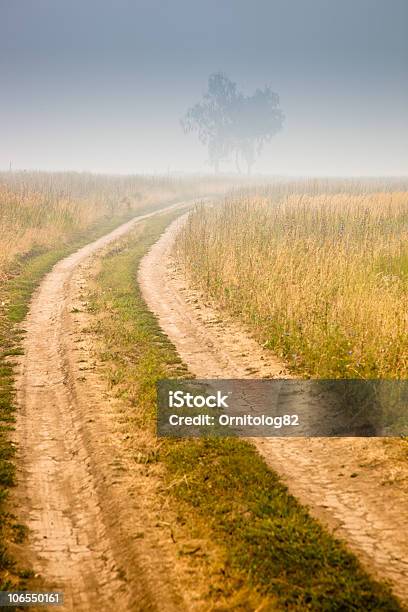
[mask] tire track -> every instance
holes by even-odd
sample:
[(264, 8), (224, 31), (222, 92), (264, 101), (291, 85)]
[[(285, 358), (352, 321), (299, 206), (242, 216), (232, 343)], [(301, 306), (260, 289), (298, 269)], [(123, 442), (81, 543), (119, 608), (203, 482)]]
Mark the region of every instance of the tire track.
[[(123, 549), (126, 515), (126, 499), (116, 499), (104, 482), (105, 465), (98, 466), (94, 456), (87, 423), (101, 399), (86, 392), (72, 362), (72, 298), (81, 285), (80, 267), (93, 255), (128, 232), (138, 223), (155, 215), (184, 206), (188, 203), (178, 203), (135, 218), (62, 260), (47, 274), (34, 296), (23, 326), (26, 331), (17, 379), (17, 420), (15, 436), (19, 451), (19, 482), (16, 494), (20, 506), (28, 515), (21, 518), (30, 529), (29, 556), (48, 586), (64, 591), (65, 600), (64, 609), (78, 611), (113, 610), (183, 610), (184, 606), (181, 597), (172, 592), (165, 576), (166, 568), (157, 563), (158, 567), (152, 570), (149, 559), (142, 559), (139, 567), (130, 568), (135, 580), (126, 580), (119, 564), (128, 551)], [(98, 438), (103, 442), (101, 450), (107, 445), (110, 433), (100, 420)], [(116, 502), (110, 507), (110, 516), (106, 514), (110, 497)], [(112, 456), (105, 451), (105, 461), (112, 461)], [(135, 543), (129, 542), (129, 550)]]
[[(376, 577), (390, 582), (396, 595), (408, 603), (408, 540), (406, 528), (406, 510), (408, 506), (408, 474), (406, 443), (395, 439), (355, 438), (305, 438), (257, 438), (252, 440), (270, 467), (279, 473), (293, 494), (304, 504), (309, 506), (312, 514), (343, 539), (359, 557), (367, 569)], [(288, 377), (285, 366), (259, 345), (241, 325), (227, 316), (198, 291), (192, 290), (172, 256), (174, 240), (188, 215), (184, 215), (173, 222), (143, 260), (139, 272), (139, 283), (148, 306), (158, 317), (161, 327), (175, 345), (181, 358), (198, 378), (217, 378)]]

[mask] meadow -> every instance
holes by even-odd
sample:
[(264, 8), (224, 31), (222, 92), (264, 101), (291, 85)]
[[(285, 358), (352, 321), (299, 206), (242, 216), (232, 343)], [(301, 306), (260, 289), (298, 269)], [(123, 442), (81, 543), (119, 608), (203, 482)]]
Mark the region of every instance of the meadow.
[(30, 578), (30, 573), (17, 565), (12, 553), (13, 547), (24, 539), (25, 527), (16, 521), (12, 505), (9, 501), (9, 492), (16, 482), (15, 448), (10, 435), (14, 428), (16, 402), (14, 383), (14, 357), (21, 353), (22, 331), (20, 327), (29, 306), (31, 295), (43, 277), (57, 261), (87, 243), (101, 236), (135, 215), (154, 210), (176, 201), (195, 198), (212, 193), (222, 192), (226, 187), (226, 181), (201, 177), (190, 178), (166, 176), (112, 176), (73, 172), (50, 173), (35, 171), (0, 172), (0, 588), (24, 587), (26, 578)]
[[(148, 311), (136, 282), (136, 271), (142, 257), (177, 213), (173, 211), (145, 222), (103, 256), (100, 271), (89, 292), (88, 311), (96, 317), (92, 330), (99, 338), (110, 387), (128, 402), (127, 439), (135, 438), (135, 457), (145, 466), (157, 465), (163, 478), (164, 504), (177, 514), (181, 543), (184, 531), (218, 547), (224, 563), (208, 564), (208, 601), (233, 601), (233, 609), (326, 609), (329, 601), (337, 608), (399, 610), (399, 605), (387, 588), (370, 580), (353, 555), (311, 518), (247, 442), (237, 440), (158, 443), (153, 433), (155, 421), (155, 381), (165, 376), (187, 376), (187, 372), (173, 346), (159, 328), (156, 318)], [(151, 177), (110, 177), (71, 173), (9, 173), (0, 174), (0, 349), (0, 589), (26, 588), (32, 584), (34, 573), (16, 558), (15, 548), (25, 543), (26, 527), (17, 522), (9, 493), (16, 481), (15, 447), (10, 440), (15, 418), (14, 357), (21, 352), (22, 325), (34, 289), (56, 261), (135, 214), (161, 207), (166, 202), (224, 192), (232, 185), (223, 179), (182, 179)], [(320, 187), (313, 183), (303, 186), (303, 196), (293, 194), (294, 188), (283, 181), (270, 188), (264, 185), (234, 192), (222, 204), (199, 206), (191, 217), (179, 243), (179, 254), (198, 284), (254, 326), (254, 330), (277, 351), (278, 344), (254, 316), (253, 305), (267, 304), (260, 278), (269, 279), (265, 286), (274, 287), (266, 263), (272, 264), (270, 244), (290, 250), (288, 240), (310, 240), (317, 221), (324, 227), (323, 216), (344, 210), (345, 193), (332, 185), (333, 192), (315, 193)], [(407, 209), (403, 188), (388, 193), (391, 218), (379, 213), (377, 224), (391, 227), (388, 241), (384, 238), (384, 249), (389, 248), (396, 228), (402, 238)], [(355, 185), (347, 186), (353, 197), (350, 226), (358, 230), (355, 208), (359, 199)], [(366, 197), (371, 201), (384, 193), (379, 185)], [(252, 276), (252, 289), (246, 298), (243, 290)], [(298, 230), (301, 206), (310, 226), (302, 221)], [(218, 466), (208, 475), (207, 463)], [(321, 211), (322, 201), (327, 203), (327, 210)]]
[(329, 378), (405, 378), (408, 372), (408, 190), (405, 182), (380, 180), (361, 182), (354, 180), (287, 182), (231, 195), (220, 205), (198, 207), (188, 220), (178, 241), (177, 256), (193, 283), (225, 309), (245, 322), (259, 341), (285, 360), (292, 370), (305, 376)]
[(111, 176), (72, 172), (64, 172), (54, 173), (18, 171), (14, 172), (0, 172), (0, 282), (6, 278), (8, 269), (15, 258), (20, 258), (35, 250), (48, 250), (66, 244), (80, 233), (84, 234), (103, 222), (119, 222), (144, 210), (176, 199), (200, 196), (208, 188), (216, 192), (225, 188), (222, 180), (206, 181), (199, 177), (186, 179), (182, 178), (155, 176)]
[[(112, 392), (124, 403), (118, 414), (135, 463), (160, 480), (157, 487), (160, 510), (158, 524), (171, 525), (173, 544), (179, 558), (186, 557), (184, 543), (192, 541), (195, 552), (186, 555), (192, 560), (188, 571), (193, 572), (195, 595), (202, 589), (205, 603), (196, 609), (250, 611), (291, 610), (295, 611), (360, 610), (396, 611), (402, 609), (384, 584), (374, 582), (362, 568), (357, 559), (329, 531), (325, 530), (289, 492), (276, 473), (270, 469), (249, 441), (236, 438), (167, 439), (156, 437), (156, 381), (165, 378), (191, 378), (191, 374), (181, 360), (174, 346), (160, 328), (156, 317), (148, 309), (136, 280), (138, 267), (142, 258), (177, 214), (173, 211), (148, 220), (110, 248), (102, 258), (100, 267), (90, 282), (85, 302), (93, 319), (90, 328), (100, 341), (100, 358), (105, 366), (104, 374)], [(132, 477), (137, 478), (138, 471), (135, 467)]]

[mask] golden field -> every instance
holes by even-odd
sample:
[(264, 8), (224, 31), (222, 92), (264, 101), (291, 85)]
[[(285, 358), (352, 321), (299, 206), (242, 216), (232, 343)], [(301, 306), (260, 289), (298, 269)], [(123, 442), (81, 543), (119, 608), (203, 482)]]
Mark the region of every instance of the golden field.
[(181, 198), (189, 198), (203, 195), (208, 188), (214, 193), (225, 189), (225, 181), (217, 180), (207, 181), (199, 178), (185, 179), (169, 177), (133, 176), (110, 176), (71, 172), (48, 173), (18, 171), (20, 172), (0, 172), (0, 281), (6, 277), (6, 271), (16, 256), (20, 257), (34, 250), (53, 248), (70, 240), (78, 233), (85, 232), (104, 220), (109, 221), (125, 219), (149, 207)]
[(349, 378), (406, 377), (408, 370), (408, 191), (403, 184), (383, 185), (379, 183), (358, 186), (357, 182), (332, 184), (315, 182), (306, 184), (288, 184), (228, 198), (220, 205), (198, 207), (189, 218), (178, 243), (177, 256), (193, 283), (250, 326), (257, 339), (287, 361), (294, 371), (313, 377), (345, 377)]

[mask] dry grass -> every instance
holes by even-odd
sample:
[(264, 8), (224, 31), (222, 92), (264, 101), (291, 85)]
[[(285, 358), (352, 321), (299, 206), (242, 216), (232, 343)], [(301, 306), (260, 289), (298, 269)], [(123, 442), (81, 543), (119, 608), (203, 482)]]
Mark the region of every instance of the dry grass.
[(87, 231), (102, 220), (130, 216), (149, 206), (178, 198), (199, 196), (204, 193), (206, 188), (215, 192), (225, 190), (225, 181), (214, 181), (210, 184), (201, 179), (179, 179), (163, 177), (135, 176), (108, 176), (83, 173), (3, 172), (0, 176), (0, 280), (4, 279), (6, 272), (14, 258), (39, 248), (48, 249), (72, 239), (76, 233)]
[(17, 523), (8, 496), (9, 490), (15, 483), (15, 447), (9, 437), (13, 429), (15, 405), (14, 368), (9, 356), (20, 354), (21, 331), (19, 327), (28, 309), (30, 297), (42, 278), (58, 260), (112, 229), (121, 222), (144, 211), (160, 208), (165, 203), (225, 191), (228, 184), (225, 179), (207, 181), (204, 177), (189, 178), (126, 176), (108, 176), (80, 173), (0, 172), (0, 590), (24, 589), (31, 574), (17, 565), (11, 551), (24, 540), (25, 527)]
[[(137, 475), (137, 464), (145, 465), (145, 473), (164, 480), (155, 488), (157, 500), (148, 502), (162, 506), (162, 517), (172, 529), (174, 554), (180, 555), (175, 568), (184, 567), (188, 574), (186, 594), (192, 584), (195, 594), (190, 609), (247, 612), (281, 610), (302, 611), (355, 610), (398, 611), (400, 607), (387, 588), (372, 581), (362, 569), (357, 560), (342, 544), (320, 526), (290, 494), (274, 472), (270, 470), (252, 445), (238, 438), (182, 440), (170, 439), (152, 440), (149, 435), (156, 427), (156, 384), (159, 379), (189, 376), (174, 347), (160, 329), (156, 317), (148, 311), (135, 278), (140, 261), (174, 216), (174, 214), (154, 217), (109, 249), (103, 258), (91, 292), (87, 295), (88, 308), (95, 318), (91, 328), (99, 337), (101, 353), (112, 390), (122, 399), (124, 433), (136, 461), (134, 470)], [(205, 597), (204, 601), (197, 597), (202, 587)], [(182, 585), (186, 574), (179, 574)]]
[(264, 189), (256, 195), (226, 199), (223, 205), (211, 208), (199, 207), (190, 218), (179, 241), (178, 256), (195, 283), (202, 287), (225, 307), (249, 323), (259, 340), (286, 359), (296, 372), (318, 377), (346, 377), (351, 378), (406, 377), (408, 373), (408, 311), (408, 190), (395, 191), (395, 185), (377, 192), (374, 188), (357, 190), (355, 185), (349, 194), (339, 187), (328, 189), (326, 183), (302, 191), (296, 184), (291, 192), (287, 185), (269, 190)]

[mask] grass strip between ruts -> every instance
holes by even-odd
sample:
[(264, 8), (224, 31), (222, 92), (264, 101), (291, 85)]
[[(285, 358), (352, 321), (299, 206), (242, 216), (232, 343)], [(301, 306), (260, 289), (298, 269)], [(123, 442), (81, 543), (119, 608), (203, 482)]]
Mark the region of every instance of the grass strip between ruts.
[[(363, 569), (355, 556), (339, 541), (329, 534), (287, 490), (275, 473), (268, 468), (253, 446), (244, 440), (232, 439), (197, 439), (193, 440), (164, 440), (152, 460), (161, 462), (165, 469), (170, 501), (179, 516), (197, 530), (206, 529), (213, 542), (225, 550), (225, 563), (222, 571), (226, 585), (249, 587), (266, 599), (262, 610), (288, 609), (293, 610), (401, 610), (400, 606), (387, 587), (373, 580)], [(138, 421), (138, 425), (153, 430), (155, 421), (155, 382), (161, 378), (186, 376), (187, 372), (170, 341), (161, 331), (154, 315), (147, 308), (136, 281), (137, 268), (143, 256), (176, 214), (172, 213), (156, 217), (145, 222), (142, 231), (119, 241), (103, 258), (89, 306), (98, 318), (97, 327), (104, 348), (103, 358), (112, 364), (110, 382), (128, 403), (129, 414)], [(209, 598), (222, 597), (219, 581), (209, 591)], [(235, 605), (233, 609), (252, 610), (249, 595), (247, 600)]]

